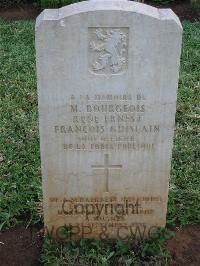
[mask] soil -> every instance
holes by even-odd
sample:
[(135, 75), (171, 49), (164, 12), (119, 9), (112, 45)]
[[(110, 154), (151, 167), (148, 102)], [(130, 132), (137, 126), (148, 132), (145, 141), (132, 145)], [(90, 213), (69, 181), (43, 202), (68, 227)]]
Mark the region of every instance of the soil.
[(191, 0), (177, 0), (170, 2), (172, 3), (164, 4), (159, 4), (151, 3), (153, 2), (148, 0), (144, 2), (147, 4), (151, 4), (149, 5), (155, 6), (159, 8), (170, 8), (177, 14), (181, 21), (186, 20), (194, 21), (196, 20), (200, 20), (200, 12), (195, 11), (191, 6), (190, 1)]
[[(181, 20), (189, 20), (191, 21), (200, 20), (200, 12), (194, 11), (191, 6), (190, 4), (190, 0), (176, 0), (168, 4), (156, 4), (151, 1), (153, 0), (146, 0), (145, 3), (154, 6), (162, 8), (170, 8), (179, 16)], [(35, 19), (39, 14), (42, 10), (38, 7), (32, 4), (27, 4), (22, 7), (16, 8), (4, 9), (0, 9), (0, 18), (11, 20), (28, 19)]]
[(171, 253), (173, 258), (169, 264), (169, 266), (199, 266), (200, 264), (200, 225), (190, 225), (185, 227), (181, 230), (177, 230), (176, 233), (175, 237), (170, 240), (168, 240), (166, 244), (168, 249)]
[[(23, 224), (14, 228), (0, 232), (0, 266), (41, 266), (42, 264), (40, 258), (42, 243), (41, 230), (37, 227), (26, 228)], [(200, 225), (190, 225), (180, 230), (176, 230), (176, 234), (175, 237), (165, 242), (168, 249), (172, 255), (172, 259), (168, 266), (200, 266)]]
[(38, 266), (42, 265), (40, 261), (40, 256), (42, 245), (42, 238), (37, 227), (26, 228), (23, 224), (14, 228), (0, 232), (0, 265), (3, 266)]
[(34, 4), (28, 4), (21, 7), (17, 7), (6, 9), (0, 9), (0, 18), (2, 18), (8, 20), (23, 20), (36, 19), (36, 17), (40, 14), (42, 10), (38, 7), (33, 5)]

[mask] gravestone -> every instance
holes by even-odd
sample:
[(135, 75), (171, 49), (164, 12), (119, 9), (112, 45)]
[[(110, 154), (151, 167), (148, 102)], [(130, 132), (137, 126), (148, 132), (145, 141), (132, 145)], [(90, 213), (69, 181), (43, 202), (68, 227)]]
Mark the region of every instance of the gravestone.
[(180, 21), (170, 9), (158, 9), (137, 2), (107, 0), (103, 1), (87, 1), (56, 9), (44, 10), (37, 19), (36, 30), (37, 71), (40, 133), (45, 227), (56, 237), (63, 240), (95, 237), (99, 239), (108, 238), (126, 240), (133, 234), (143, 237), (149, 237), (156, 227), (165, 227), (168, 195), (168, 183), (173, 140), (182, 30)]

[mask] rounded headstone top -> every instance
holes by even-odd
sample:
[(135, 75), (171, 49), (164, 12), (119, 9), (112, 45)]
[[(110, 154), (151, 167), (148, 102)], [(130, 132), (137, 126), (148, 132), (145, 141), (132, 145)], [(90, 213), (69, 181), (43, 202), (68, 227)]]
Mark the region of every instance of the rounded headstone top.
[(122, 0), (90, 0), (88, 1), (84, 1), (65, 6), (61, 8), (57, 9), (46, 9), (37, 17), (36, 24), (36, 30), (43, 21), (51, 21), (60, 20), (64, 18), (79, 14), (90, 12), (99, 11), (122, 11), (135, 13), (150, 17), (157, 19), (161, 21), (174, 21), (182, 31), (182, 27), (179, 19), (174, 12), (170, 9), (159, 9), (136, 1)]

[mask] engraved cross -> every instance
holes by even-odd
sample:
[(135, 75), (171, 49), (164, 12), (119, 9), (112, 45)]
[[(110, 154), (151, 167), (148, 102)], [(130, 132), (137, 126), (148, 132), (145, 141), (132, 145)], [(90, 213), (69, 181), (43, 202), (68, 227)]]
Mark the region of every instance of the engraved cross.
[(121, 169), (122, 167), (122, 165), (113, 165), (109, 164), (109, 156), (110, 155), (106, 154), (104, 156), (104, 164), (102, 165), (92, 165), (91, 167), (94, 169), (104, 169), (105, 183), (105, 192), (108, 192), (109, 190), (109, 170), (112, 169)]

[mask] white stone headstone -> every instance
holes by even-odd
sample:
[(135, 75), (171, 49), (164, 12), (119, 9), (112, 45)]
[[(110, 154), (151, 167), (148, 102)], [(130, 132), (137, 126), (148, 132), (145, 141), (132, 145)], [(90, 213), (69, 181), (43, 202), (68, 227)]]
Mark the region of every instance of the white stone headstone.
[[(182, 30), (180, 21), (170, 9), (159, 9), (136, 2), (103, 0), (82, 2), (53, 10), (44, 10), (36, 21), (36, 43), (40, 133), (44, 206), (44, 219), (46, 227), (59, 239), (76, 239), (84, 237), (127, 239), (133, 234), (141, 234), (148, 237), (156, 226), (165, 226), (168, 194), (168, 183), (173, 140)], [(66, 226), (72, 233), (63, 233)]]

